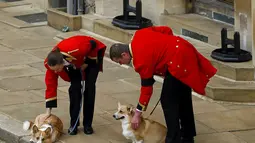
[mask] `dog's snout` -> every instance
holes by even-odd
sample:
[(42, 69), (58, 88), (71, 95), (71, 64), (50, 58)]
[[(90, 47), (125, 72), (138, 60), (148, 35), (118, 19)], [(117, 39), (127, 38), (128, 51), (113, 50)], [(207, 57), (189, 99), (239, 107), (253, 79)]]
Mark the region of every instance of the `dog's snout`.
[(116, 118), (116, 116), (117, 115), (113, 114), (113, 118)]

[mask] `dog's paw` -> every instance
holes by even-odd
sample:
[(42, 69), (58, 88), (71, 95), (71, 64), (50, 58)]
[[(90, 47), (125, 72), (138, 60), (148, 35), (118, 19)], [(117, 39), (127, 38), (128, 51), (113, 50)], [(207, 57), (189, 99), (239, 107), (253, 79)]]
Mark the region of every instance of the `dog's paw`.
[(31, 122), (27, 121), (24, 121), (23, 124), (23, 130), (27, 131), (28, 130), (31, 128)]

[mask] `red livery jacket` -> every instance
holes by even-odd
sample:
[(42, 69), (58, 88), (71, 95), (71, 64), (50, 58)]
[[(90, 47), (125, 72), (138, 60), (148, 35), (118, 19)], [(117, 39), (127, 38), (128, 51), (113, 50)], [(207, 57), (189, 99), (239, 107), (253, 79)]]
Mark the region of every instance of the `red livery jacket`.
[[(59, 48), (61, 53), (63, 54), (65, 60), (70, 63), (74, 65), (76, 68), (80, 68), (86, 58), (97, 60), (98, 60), (98, 51), (100, 50), (103, 52), (100, 56), (101, 59), (104, 57), (106, 46), (101, 42), (91, 37), (78, 35), (65, 39), (56, 45), (52, 50), (56, 49), (54, 48)], [(65, 70), (56, 73), (50, 69), (47, 63), (48, 59), (46, 58), (44, 62), (45, 67), (47, 68), (45, 78), (46, 89), (45, 94), (46, 104), (46, 108), (50, 108), (57, 107), (57, 93), (58, 79), (59, 75), (64, 81), (70, 82), (69, 76)], [(96, 46), (92, 51), (92, 46), (90, 42), (90, 40), (94, 40), (96, 42)], [(102, 72), (103, 70), (103, 64), (101, 60), (100, 71)]]
[(142, 29), (136, 31), (129, 46), (131, 55), (133, 58), (133, 65), (136, 72), (140, 74), (141, 80), (141, 88), (139, 100), (137, 107), (138, 110), (145, 111), (148, 104), (150, 100), (153, 90), (153, 84), (155, 81), (152, 76), (155, 75), (164, 76), (167, 70), (169, 71), (171, 75), (175, 77), (190, 87), (196, 92), (200, 94), (205, 95), (205, 88), (210, 78), (216, 74), (217, 70), (209, 61), (198, 52), (194, 46), (184, 39), (178, 36), (174, 36), (172, 31), (169, 27), (163, 26), (153, 26), (151, 27)]

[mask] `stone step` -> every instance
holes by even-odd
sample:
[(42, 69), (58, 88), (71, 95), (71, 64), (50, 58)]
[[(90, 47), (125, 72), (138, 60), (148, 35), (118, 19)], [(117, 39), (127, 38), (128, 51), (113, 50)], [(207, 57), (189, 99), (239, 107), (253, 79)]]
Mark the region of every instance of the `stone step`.
[[(206, 88), (206, 96), (214, 100), (224, 101), (239, 102), (255, 102), (255, 83), (251, 81), (234, 81), (227, 78), (222, 77), (218, 76), (216, 76), (211, 79)], [(106, 53), (106, 57), (109, 57), (108, 53), (109, 51), (109, 47), (114, 43), (119, 42), (94, 33), (90, 31), (82, 29), (82, 30), (76, 32), (70, 32), (62, 34), (57, 35), (56, 38), (57, 39), (61, 40), (75, 35), (85, 35), (89, 36), (94, 37), (99, 40), (106, 44), (108, 48), (107, 47)], [(157, 76), (154, 78), (158, 80), (156, 81), (163, 81), (163, 79)]]
[[(240, 63), (230, 63), (222, 62), (212, 59), (210, 55), (213, 49), (218, 48), (209, 44), (199, 41), (192, 38), (189, 38), (185, 36), (184, 38), (186, 39), (194, 45), (203, 55), (207, 57), (218, 70), (218, 75), (234, 80), (241, 81), (253, 81), (254, 79), (254, 69), (252, 65), (252, 61)], [(83, 15), (82, 18), (82, 28), (90, 31), (99, 35), (124, 43), (129, 43), (132, 36), (135, 31), (136, 30), (124, 30), (114, 26), (111, 23), (112, 18), (107, 18), (97, 15), (93, 15), (87, 14), (89, 15)], [(206, 24), (206, 22), (201, 21), (202, 24), (210, 26), (210, 25)], [(220, 35), (216, 35), (216, 37), (220, 37)], [(200, 27), (202, 25), (200, 25), (196, 27)], [(170, 26), (172, 25), (169, 26), (174, 29), (175, 28)], [(216, 34), (218, 34), (217, 31)]]
[(197, 14), (181, 14), (179, 15), (161, 15), (160, 17), (160, 21), (162, 25), (167, 25), (171, 27), (176, 34), (187, 36), (201, 41), (217, 47), (221, 47), (221, 32), (222, 28), (227, 28), (228, 30), (228, 38), (229, 38), (233, 39), (234, 29), (233, 25), (231, 25), (220, 22), (215, 21), (203, 16), (201, 16)]
[(218, 76), (214, 76), (208, 84), (206, 88), (206, 95), (211, 98), (215, 100), (223, 101), (236, 102), (241, 102), (250, 103), (255, 102), (255, 82), (251, 81), (232, 81), (222, 78)]

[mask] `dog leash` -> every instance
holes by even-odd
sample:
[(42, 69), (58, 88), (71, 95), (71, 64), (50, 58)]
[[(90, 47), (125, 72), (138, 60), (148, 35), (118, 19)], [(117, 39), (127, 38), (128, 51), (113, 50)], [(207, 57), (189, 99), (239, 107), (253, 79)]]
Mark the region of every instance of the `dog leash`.
[[(79, 121), (81, 109), (82, 107), (82, 103), (83, 99), (82, 99), (84, 95), (85, 85), (85, 80), (83, 80), (81, 82), (82, 86), (81, 90), (82, 98), (81, 96), (80, 108), (79, 113), (74, 126), (72, 128), (70, 132), (71, 133), (72, 133), (77, 125), (78, 121)], [(83, 71), (79, 71), (81, 72), (81, 77), (83, 75), (82, 72)], [(81, 78), (83, 79), (83, 77)]]
[(149, 114), (147, 118), (149, 118), (152, 114), (159, 103), (161, 99), (161, 95), (160, 97), (153, 109), (150, 114)]

